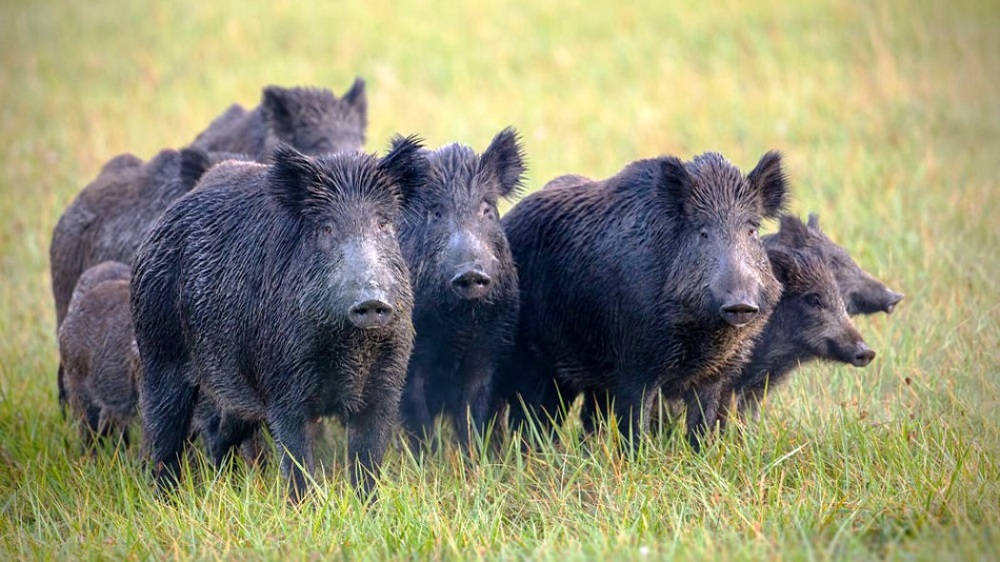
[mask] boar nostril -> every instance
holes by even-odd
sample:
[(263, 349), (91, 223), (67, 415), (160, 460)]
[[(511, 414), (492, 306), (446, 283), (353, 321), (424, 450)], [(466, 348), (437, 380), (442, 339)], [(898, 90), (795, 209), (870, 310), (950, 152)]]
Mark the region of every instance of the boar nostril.
[(371, 299), (355, 305), (350, 308), (349, 313), (349, 317), (352, 323), (361, 328), (370, 328), (383, 327), (387, 325), (393, 320), (394, 312), (394, 308), (389, 304), (383, 301), (376, 299)]
[(858, 348), (852, 360), (852, 365), (859, 367), (867, 366), (874, 358), (876, 356), (876, 352), (863, 343), (861, 343)]
[(759, 311), (759, 307), (753, 304), (745, 303), (737, 303), (721, 306), (720, 313), (724, 320), (732, 325), (737, 327), (745, 325), (752, 321)]
[(459, 274), (451, 280), (452, 287), (458, 296), (464, 299), (475, 299), (483, 297), (489, 292), (491, 284), (491, 278), (486, 274), (480, 271), (475, 270), (471, 270)]

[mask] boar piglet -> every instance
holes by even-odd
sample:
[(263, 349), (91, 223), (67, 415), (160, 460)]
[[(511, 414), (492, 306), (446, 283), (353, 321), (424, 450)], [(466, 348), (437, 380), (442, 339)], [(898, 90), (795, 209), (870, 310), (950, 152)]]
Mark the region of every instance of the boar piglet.
[[(768, 254), (774, 273), (783, 286), (781, 299), (754, 347), (751, 359), (738, 376), (727, 382), (722, 398), (722, 407), (728, 408), (733, 394), (740, 413), (755, 416), (766, 391), (772, 392), (801, 364), (815, 360), (824, 360), (864, 367), (875, 357), (875, 353), (865, 342), (850, 320), (831, 268), (821, 256), (804, 249), (785, 248), (773, 243), (768, 246)], [(724, 411), (720, 417), (724, 420), (729, 414)]]
[(134, 334), (129, 304), (129, 269), (124, 263), (107, 261), (87, 269), (80, 277), (71, 299), (67, 314), (58, 332), (59, 346), (64, 368), (68, 404), (73, 415), (78, 421), (84, 446), (89, 447), (95, 437), (118, 439), (124, 446), (128, 441), (128, 425), (135, 415), (138, 359), (135, 355)]
[(360, 494), (370, 492), (386, 446), (395, 425), (413, 339), (411, 286), (395, 232), (403, 192), (424, 181), (425, 162), (416, 139), (399, 140), (384, 158), (352, 151), (309, 157), (282, 145), (274, 152), (271, 165), (229, 162), (214, 167), (191, 193), (172, 206), (145, 239), (133, 267), (132, 306), (144, 375), (141, 396), (142, 419), (158, 482), (162, 488), (173, 484), (199, 395), (210, 398), (228, 425), (222, 433), (235, 448), (266, 422), (281, 455), (280, 466), (295, 501), (305, 492), (311, 445), (306, 429), (309, 421), (334, 415), (347, 425), (352, 478)]

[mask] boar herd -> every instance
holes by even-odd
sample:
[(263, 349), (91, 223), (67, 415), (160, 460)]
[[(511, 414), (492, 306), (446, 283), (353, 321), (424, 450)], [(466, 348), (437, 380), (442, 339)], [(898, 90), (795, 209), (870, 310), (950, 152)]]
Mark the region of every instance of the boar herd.
[[(646, 431), (657, 397), (685, 406), (688, 441), (696, 450), (710, 431), (734, 416), (755, 416), (766, 393), (802, 363), (817, 359), (866, 366), (874, 357), (849, 316), (891, 311), (903, 297), (868, 274), (820, 230), (815, 214), (805, 223), (783, 212), (790, 194), (780, 155), (769, 151), (747, 175), (717, 153), (704, 153), (687, 162), (668, 155), (634, 162), (600, 182), (578, 175), (561, 176), (521, 199), (526, 161), (516, 130), (505, 128), (482, 153), (457, 143), (430, 151), (415, 137), (395, 137), (384, 157), (363, 152), (368, 115), (365, 84), (360, 78), (339, 98), (327, 89), (266, 87), (256, 109), (233, 105), (181, 150), (164, 150), (146, 162), (128, 153), (111, 159), (61, 216), (53, 235), (50, 258), (59, 342), (58, 393), (60, 406), (78, 422), (85, 446), (97, 440), (127, 441), (129, 420), (141, 415), (144, 448), (160, 488), (175, 486), (185, 449), (200, 437), (210, 458), (220, 465), (238, 451), (251, 460), (258, 453), (263, 429), (272, 436), (291, 498), (302, 497), (313, 465), (313, 429), (320, 418), (337, 417), (347, 428), (352, 481), (361, 494), (371, 492), (385, 451), (399, 422), (414, 451), (431, 443), (437, 415), (449, 420), (459, 443), (467, 450), (496, 423), (507, 436), (525, 435), (526, 423), (546, 431), (566, 420), (571, 402), (582, 395), (581, 421), (587, 434), (616, 419), (629, 447)], [(780, 220), (776, 234), (758, 235), (764, 221)], [(517, 203), (500, 219), (500, 200)]]

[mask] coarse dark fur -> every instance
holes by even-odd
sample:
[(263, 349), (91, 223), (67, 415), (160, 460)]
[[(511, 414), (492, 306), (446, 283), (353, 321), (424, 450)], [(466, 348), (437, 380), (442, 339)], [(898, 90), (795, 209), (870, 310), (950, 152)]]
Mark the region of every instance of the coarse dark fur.
[(904, 295), (893, 291), (880, 281), (859, 267), (845, 249), (835, 243), (820, 229), (817, 214), (810, 214), (806, 225), (795, 216), (787, 215), (781, 218), (780, 232), (764, 237), (765, 246), (778, 245), (790, 248), (807, 248), (821, 256), (829, 266), (839, 287), (849, 315), (868, 315), (880, 312), (891, 314)]
[(407, 204), (398, 226), (400, 243), (410, 270), (415, 299), (414, 324), (417, 334), (400, 411), (414, 449), (422, 439), (432, 437), (434, 417), (441, 412), (451, 419), (462, 445), (471, 445), (472, 430), (483, 435), (490, 413), (492, 381), (498, 362), (510, 350), (518, 309), (517, 276), (496, 205), (501, 198), (512, 200), (519, 196), (525, 166), (523, 153), (515, 131), (511, 127), (499, 133), (481, 156), (467, 146), (452, 144), (427, 154), (429, 168), (426, 183), (404, 194)]
[(609, 399), (626, 435), (643, 430), (658, 388), (671, 398), (684, 396), (688, 404), (689, 436), (693, 442), (713, 422), (724, 377), (734, 375), (749, 358), (753, 337), (762, 329), (781, 292), (757, 233), (762, 219), (776, 217), (786, 202), (786, 186), (778, 153), (767, 153), (746, 178), (718, 153), (706, 153), (687, 163), (668, 156), (634, 162), (615, 176), (582, 189), (574, 185), (546, 188), (523, 199), (502, 219), (520, 279), (521, 307), (514, 352), (498, 373), (497, 389), (501, 398), (512, 404), (509, 421), (515, 430), (525, 421), (524, 401), (531, 416), (544, 425), (546, 418), (562, 419), (562, 404), (585, 392), (584, 421), (589, 430)]
[[(786, 248), (772, 242), (766, 248), (775, 275), (783, 287), (782, 296), (762, 333), (757, 338), (750, 361), (737, 377), (728, 382), (723, 392), (721, 404), (724, 410), (728, 410), (733, 396), (740, 412), (755, 416), (766, 391), (771, 392), (802, 364), (814, 360), (834, 361), (864, 367), (876, 356), (851, 322), (832, 271), (822, 256), (806, 249)], [(722, 411), (719, 417), (724, 420), (728, 415), (728, 411)]]
[(343, 97), (337, 98), (329, 89), (304, 87), (287, 88), (269, 85), (263, 89), (260, 105), (248, 111), (238, 104), (233, 105), (211, 123), (208, 128), (196, 137), (192, 145), (210, 151), (225, 151), (245, 153), (264, 163), (279, 143), (284, 143), (305, 154), (314, 155), (333, 152), (362, 150), (367, 124), (367, 101), (364, 81), (358, 77)]
[(128, 443), (128, 426), (135, 414), (138, 359), (135, 355), (134, 338), (129, 302), (129, 267), (119, 262), (103, 262), (90, 268), (81, 275), (72, 297), (68, 312), (58, 332), (60, 354), (63, 359), (68, 404), (73, 415), (78, 421), (83, 445), (88, 448), (95, 438), (119, 440), (123, 445)]
[[(192, 189), (204, 171), (216, 163), (228, 159), (246, 159), (245, 156), (228, 153), (206, 153), (199, 149), (168, 150), (162, 151), (145, 163), (130, 154), (119, 155), (107, 163), (96, 178), (82, 190), (61, 216), (54, 230), (49, 252), (51, 277), (58, 329), (66, 315), (72, 293), (79, 277), (86, 269), (105, 261), (115, 261), (130, 265), (140, 243), (155, 221), (170, 204)], [(61, 362), (58, 375), (59, 401), (64, 407), (66, 398)]]
[(591, 179), (585, 176), (572, 174), (567, 174), (556, 177), (545, 184), (542, 189), (548, 189), (558, 187), (568, 187), (570, 186), (579, 187), (595, 183)]
[(413, 340), (411, 286), (393, 224), (398, 217), (402, 192), (423, 181), (426, 163), (415, 140), (400, 142), (383, 159), (353, 151), (310, 158), (288, 147), (278, 147), (271, 166), (229, 162), (212, 168), (194, 191), (171, 206), (144, 241), (133, 267), (132, 306), (144, 374), (141, 395), (143, 426), (160, 486), (173, 485), (198, 395), (207, 395), (233, 424), (224, 431), (235, 448), (265, 421), (281, 454), (280, 465), (294, 500), (306, 489), (306, 474), (299, 463), (309, 464), (311, 443), (307, 437), (307, 421), (334, 415), (347, 424), (352, 477), (360, 492), (369, 492), (395, 422)]

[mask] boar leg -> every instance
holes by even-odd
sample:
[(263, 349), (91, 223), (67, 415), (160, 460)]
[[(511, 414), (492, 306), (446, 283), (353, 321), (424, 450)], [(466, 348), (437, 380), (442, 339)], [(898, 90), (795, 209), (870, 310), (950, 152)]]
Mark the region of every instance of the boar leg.
[(312, 472), (312, 467), (308, 466), (309, 454), (309, 447), (307, 435), (307, 420), (305, 415), (296, 407), (278, 406), (270, 409), (268, 416), (268, 422), (275, 444), (280, 456), (280, 467), (281, 473), (288, 482), (290, 499), (294, 503), (298, 503), (303, 497), (307, 490), (306, 470)]
[(461, 395), (450, 407), (458, 438), (463, 447), (468, 451), (472, 448), (474, 439), (479, 438), (484, 438), (489, 420), (492, 397), (492, 381), (494, 369), (483, 360), (482, 354), (474, 353), (466, 357), (460, 372), (464, 380)]
[(143, 392), (141, 394), (142, 414), (145, 438), (151, 455), (157, 485), (161, 490), (174, 487), (179, 479), (180, 473), (181, 454), (188, 435), (197, 395), (197, 388), (187, 383), (183, 374), (183, 366), (175, 363), (156, 363), (144, 362)]
[(420, 368), (414, 368), (408, 373), (401, 411), (404, 417), (404, 424), (408, 437), (410, 448), (414, 455), (418, 455), (423, 442), (432, 442), (434, 435), (434, 421), (429, 409), (426, 388), (426, 378)]
[(364, 410), (351, 417), (348, 426), (348, 458), (352, 465), (352, 482), (361, 497), (366, 499), (374, 489), (376, 476), (396, 421), (400, 393), (387, 390), (378, 400), (371, 404)]
[(698, 388), (689, 390), (685, 395), (686, 411), (687, 438), (692, 449), (696, 452), (700, 451), (701, 444), (707, 433), (716, 424), (722, 391), (722, 382), (705, 385)]

